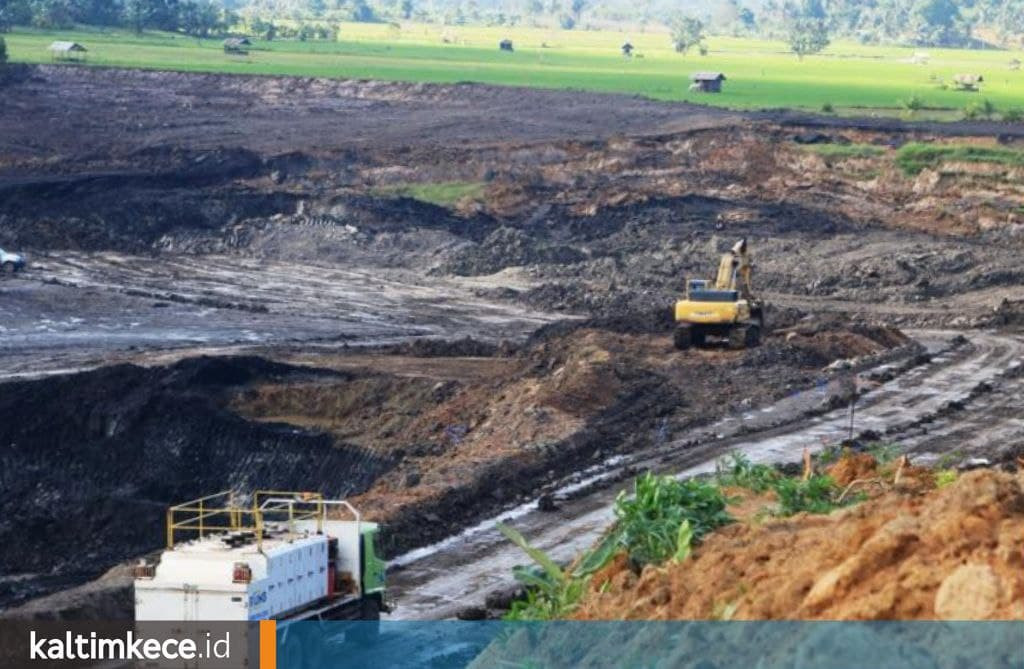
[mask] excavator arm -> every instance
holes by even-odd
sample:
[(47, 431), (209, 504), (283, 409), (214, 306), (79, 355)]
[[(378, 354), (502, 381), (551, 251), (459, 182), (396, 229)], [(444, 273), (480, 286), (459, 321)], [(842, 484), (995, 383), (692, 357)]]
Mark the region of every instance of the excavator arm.
[(745, 238), (735, 244), (730, 251), (724, 254), (721, 258), (715, 285), (716, 290), (722, 290), (739, 291), (742, 297), (746, 299), (752, 298), (751, 274), (751, 263), (746, 240)]

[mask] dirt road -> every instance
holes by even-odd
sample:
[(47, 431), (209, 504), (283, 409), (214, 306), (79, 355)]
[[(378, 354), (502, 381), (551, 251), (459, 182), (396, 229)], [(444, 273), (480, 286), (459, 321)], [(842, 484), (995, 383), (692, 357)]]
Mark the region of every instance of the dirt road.
[[(968, 344), (949, 349), (950, 332), (922, 332), (914, 334), (933, 351), (941, 351), (930, 362), (865, 392), (856, 405), (855, 431), (871, 430), (911, 446), (911, 457), (920, 462), (933, 461), (955, 449), (957, 461), (977, 454), (993, 455), (1024, 435), (1024, 422), (1019, 417), (1024, 409), (1024, 336), (989, 333), (970, 334)], [(487, 593), (510, 586), (513, 565), (528, 563), (528, 558), (494, 529), (495, 521), (508, 522), (556, 559), (567, 560), (592, 543), (613, 519), (611, 504), (622, 485), (613, 484), (563, 502), (557, 512), (538, 512), (535, 502), (525, 504), (438, 544), (399, 557), (392, 562), (402, 568), (391, 579), (398, 606), (395, 619), (440, 619), (451, 617), (466, 607), (483, 606)], [(804, 447), (817, 452), (824, 443), (835, 443), (849, 436), (850, 413), (845, 407), (782, 429), (757, 432), (757, 425), (773, 412), (795, 413), (813, 404), (814, 392), (791, 398), (761, 412), (734, 417), (713, 426), (709, 434), (696, 435), (611, 463), (604, 469), (565, 483), (558, 495), (571, 495), (573, 490), (604, 476), (613, 481), (624, 468), (633, 467), (687, 476), (713, 472), (716, 459), (732, 451), (744, 452), (753, 462), (784, 463), (799, 461)], [(952, 432), (975, 429), (969, 439), (949, 439)], [(860, 374), (859, 383), (866, 387), (872, 385), (867, 374)], [(702, 439), (700, 446), (689, 445), (692, 438)]]
[(466, 282), (436, 278), (428, 281), (409, 271), (319, 266), (222, 256), (171, 256), (148, 258), (113, 253), (89, 254), (66, 252), (39, 257), (24, 278), (0, 282), (0, 380), (78, 371), (119, 360), (146, 361), (141, 352), (179, 351), (179, 358), (192, 350), (238, 352), (259, 345), (321, 342), (325, 344), (380, 345), (422, 337), (473, 338), (485, 341), (517, 339), (561, 316), (474, 296)]

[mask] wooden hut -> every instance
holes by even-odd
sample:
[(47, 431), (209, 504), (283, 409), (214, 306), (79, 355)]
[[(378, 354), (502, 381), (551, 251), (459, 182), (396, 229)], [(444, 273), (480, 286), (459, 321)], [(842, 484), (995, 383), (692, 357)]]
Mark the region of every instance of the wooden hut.
[(506, 38), (499, 42), (499, 49), (503, 51), (513, 52), (514, 50), (513, 44), (512, 40)]
[(690, 90), (709, 93), (717, 93), (721, 92), (722, 86), (722, 82), (726, 80), (726, 76), (720, 72), (699, 72), (692, 75), (691, 79), (693, 83)]
[(83, 61), (88, 50), (82, 45), (76, 42), (66, 41), (55, 41), (50, 44), (49, 50), (53, 59), (63, 61)]
[(248, 53), (248, 49), (251, 45), (251, 41), (247, 38), (243, 37), (242, 38), (235, 37), (231, 38), (228, 38), (223, 41), (223, 48), (225, 53), (232, 54), (244, 55)]
[(621, 47), (622, 55), (627, 58), (632, 56), (632, 52), (634, 51), (634, 47), (631, 43), (627, 41)]

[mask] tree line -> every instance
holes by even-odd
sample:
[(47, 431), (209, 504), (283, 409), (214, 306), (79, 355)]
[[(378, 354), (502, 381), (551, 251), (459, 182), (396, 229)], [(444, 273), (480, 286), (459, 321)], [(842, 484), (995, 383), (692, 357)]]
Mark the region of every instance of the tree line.
[(233, 10), (214, 0), (6, 0), (0, 7), (0, 31), (19, 25), (50, 29), (67, 29), (77, 24), (128, 27), (138, 32), (148, 29), (179, 31), (199, 38), (222, 33), (238, 22), (238, 17)]
[[(706, 33), (752, 36), (786, 40), (798, 56), (819, 51), (835, 38), (851, 38), (866, 44), (882, 43), (925, 46), (979, 46), (978, 32), (1020, 47), (1024, 34), (1024, 0), (0, 0), (0, 31), (13, 25), (30, 25), (45, 28), (65, 28), (80, 24), (178, 31), (201, 37), (224, 32), (239, 24), (239, 14), (245, 15), (252, 35), (285, 36), (270, 20), (286, 18), (298, 21), (387, 21), (410, 20), (458, 25), (467, 24), (515, 25), (521, 23), (574, 29), (587, 28), (592, 20), (628, 22), (643, 29), (647, 22), (668, 25), (677, 49), (706, 48)], [(316, 37), (309, 28), (291, 37)]]

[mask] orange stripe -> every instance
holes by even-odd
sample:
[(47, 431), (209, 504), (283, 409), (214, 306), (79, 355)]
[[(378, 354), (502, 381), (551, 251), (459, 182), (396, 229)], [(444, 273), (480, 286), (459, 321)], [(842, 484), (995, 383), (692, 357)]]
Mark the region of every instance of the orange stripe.
[(259, 620), (259, 669), (276, 669), (276, 652), (277, 648), (276, 633), (276, 620)]

